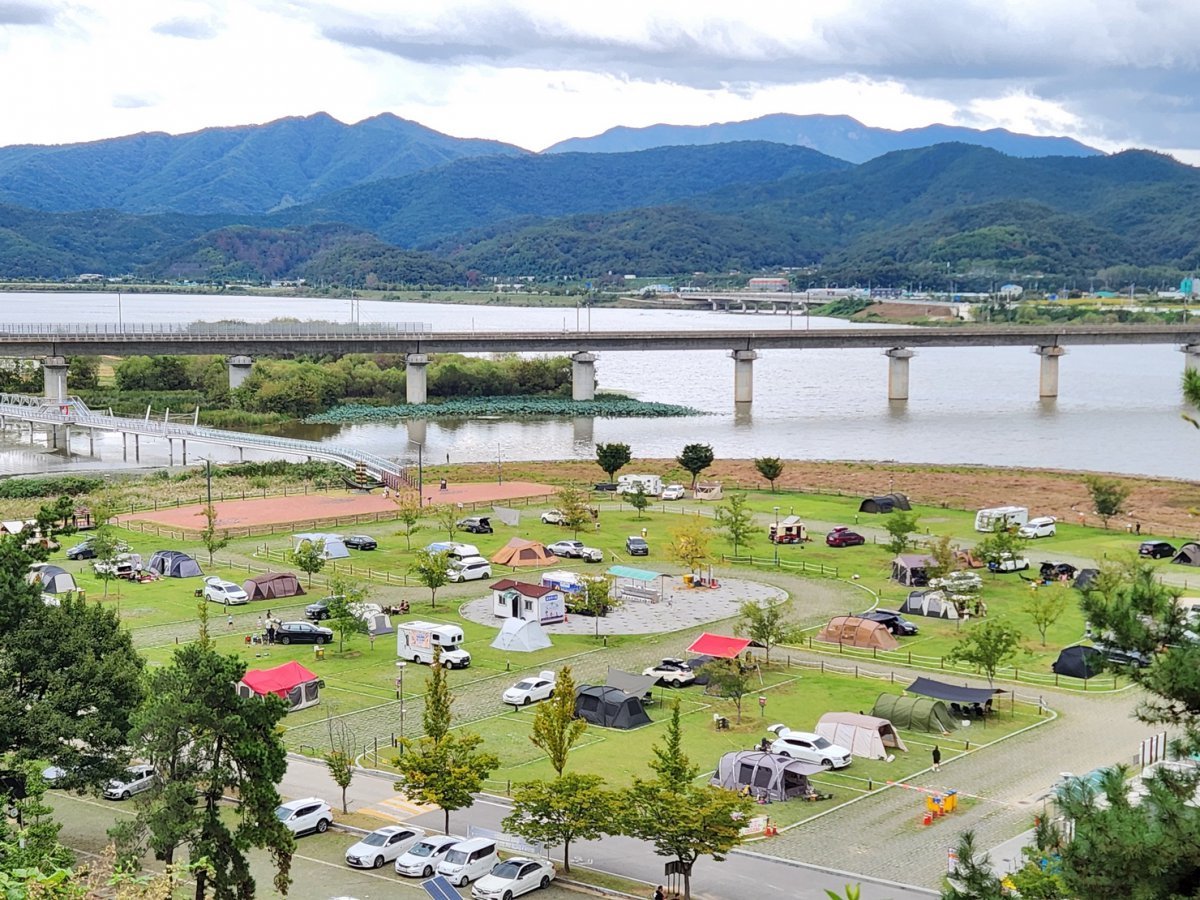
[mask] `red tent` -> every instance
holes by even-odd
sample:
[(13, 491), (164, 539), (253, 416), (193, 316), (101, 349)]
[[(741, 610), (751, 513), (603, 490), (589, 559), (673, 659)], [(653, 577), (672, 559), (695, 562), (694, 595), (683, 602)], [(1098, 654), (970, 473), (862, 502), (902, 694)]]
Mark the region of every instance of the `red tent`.
[(297, 662), (291, 661), (270, 669), (262, 670), (248, 670), (243, 677), (240, 685), (255, 695), (263, 696), (273, 693), (288, 701), (293, 710), (313, 705), (318, 702), (319, 677)]
[(687, 648), (687, 652), (719, 658), (735, 658), (745, 651), (747, 647), (754, 645), (754, 642), (748, 639), (718, 635), (710, 633), (703, 633)]

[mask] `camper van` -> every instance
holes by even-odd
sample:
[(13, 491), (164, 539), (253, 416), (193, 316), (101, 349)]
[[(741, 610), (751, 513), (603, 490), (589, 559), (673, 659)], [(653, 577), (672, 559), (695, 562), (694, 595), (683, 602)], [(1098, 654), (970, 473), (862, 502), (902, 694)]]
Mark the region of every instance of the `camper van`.
[(643, 493), (649, 496), (658, 496), (662, 494), (664, 487), (662, 480), (659, 476), (653, 475), (626, 474), (618, 476), (617, 489), (617, 494), (636, 493), (640, 484)]
[(1005, 529), (1018, 528), (1029, 522), (1028, 508), (1015, 506), (1004, 506), (1006, 507), (988, 508), (982, 509), (977, 512), (974, 525), (974, 531), (988, 533), (996, 531), (998, 527)]
[(464, 639), (464, 632), (458, 625), (439, 624), (422, 621), (401, 622), (396, 626), (398, 655), (402, 659), (431, 665), (434, 660), (434, 647), (441, 647), (441, 662), (448, 668), (467, 668), (471, 662), (470, 653), (460, 648)]
[(1033, 518), (1018, 528), (1018, 537), (1032, 539), (1056, 536), (1056, 520), (1052, 517), (1043, 516)]

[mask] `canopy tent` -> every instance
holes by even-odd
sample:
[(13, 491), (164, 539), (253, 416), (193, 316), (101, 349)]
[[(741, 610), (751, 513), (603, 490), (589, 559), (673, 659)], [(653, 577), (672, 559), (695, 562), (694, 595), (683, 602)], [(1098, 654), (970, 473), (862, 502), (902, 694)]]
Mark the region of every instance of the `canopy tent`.
[(870, 513), (890, 513), (896, 510), (911, 511), (911, 505), (906, 495), (899, 493), (890, 493), (888, 494), (863, 498), (859, 508), (859, 512)]
[(557, 558), (548, 552), (543, 544), (538, 542), (514, 537), (503, 547), (492, 556), (490, 561), (497, 564), (517, 568), (527, 567), (534, 568), (552, 565), (556, 562)]
[(651, 583), (660, 577), (661, 573), (622, 565), (613, 565), (608, 570), (608, 574), (612, 575), (617, 578), (623, 578), (645, 583)]
[(40, 583), (43, 593), (56, 594), (78, 591), (78, 587), (72, 575), (64, 569), (56, 565), (44, 564), (37, 564), (31, 568), (29, 579), (31, 583)]
[(725, 636), (704, 632), (688, 647), (686, 652), (718, 658), (732, 659), (739, 656), (750, 646), (762, 646), (749, 639)]
[(781, 754), (752, 750), (728, 752), (722, 755), (710, 784), (729, 790), (739, 791), (749, 788), (752, 794), (765, 800), (778, 802), (801, 796), (807, 796), (814, 793), (807, 776), (822, 772), (824, 768), (817, 764), (806, 763)]
[(901, 613), (951, 619), (958, 619), (959, 615), (955, 604), (940, 590), (911, 591), (900, 609)]
[(1101, 652), (1093, 647), (1080, 645), (1065, 647), (1051, 667), (1054, 674), (1083, 679), (1088, 679), (1102, 673), (1104, 658)]
[(936, 565), (936, 560), (931, 556), (923, 554), (899, 554), (892, 562), (892, 573), (891, 578), (903, 585), (915, 587), (925, 586), (928, 582), (927, 568)]
[(582, 684), (576, 690), (575, 715), (596, 726), (627, 729), (651, 723), (650, 717), (645, 713), (640, 697), (630, 695), (615, 687)]
[(867, 649), (895, 650), (900, 644), (883, 623), (851, 616), (839, 616), (831, 619), (817, 635), (816, 640), (824, 642), (842, 644)]
[(242, 585), (250, 600), (283, 598), (302, 595), (306, 593), (296, 575), (289, 573), (268, 573), (245, 580)]
[(350, 554), (341, 535), (329, 533), (300, 533), (294, 535), (294, 551), (299, 552), (306, 541), (314, 544), (323, 543), (323, 558), (327, 560), (349, 558)]
[(892, 723), (886, 719), (847, 712), (830, 712), (821, 716), (816, 727), (816, 733), (832, 743), (851, 749), (853, 756), (874, 759), (887, 759), (889, 748), (908, 751)]
[(647, 676), (623, 671), (610, 666), (606, 680), (606, 686), (616, 688), (631, 696), (644, 697), (650, 694), (657, 680), (655, 676)]
[(923, 677), (919, 677), (904, 690), (908, 692), (956, 703), (986, 704), (991, 702), (997, 693), (1004, 693), (1003, 689), (983, 688), (974, 688), (949, 684)]
[(260, 670), (247, 670), (238, 686), (239, 693), (243, 696), (275, 694), (289, 702), (289, 712), (306, 708), (319, 704), (319, 690), (321, 682), (317, 675), (294, 660), (270, 669)]
[(506, 618), (497, 636), (491, 644), (493, 648), (513, 652), (531, 652), (552, 646), (550, 639), (537, 621), (517, 618)]
[(1193, 542), (1189, 542), (1182, 545), (1179, 550), (1171, 560), (1172, 563), (1193, 566), (1200, 566), (1200, 544)]
[(899, 729), (936, 733), (949, 733), (957, 728), (957, 722), (951, 715), (944, 702), (926, 697), (900, 695), (885, 693), (878, 697), (871, 713), (873, 717), (886, 719)]
[(173, 550), (159, 550), (153, 554), (147, 566), (148, 571), (155, 573), (164, 577), (182, 578), (197, 577), (204, 575), (201, 568), (194, 558), (181, 551)]

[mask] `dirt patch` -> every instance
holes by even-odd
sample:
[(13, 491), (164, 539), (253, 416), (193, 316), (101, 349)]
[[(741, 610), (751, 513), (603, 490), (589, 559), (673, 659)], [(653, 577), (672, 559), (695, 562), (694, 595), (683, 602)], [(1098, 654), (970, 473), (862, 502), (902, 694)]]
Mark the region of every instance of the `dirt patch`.
[(958, 317), (955, 308), (942, 304), (922, 304), (878, 302), (851, 317), (855, 321), (867, 321), (881, 319), (891, 320), (899, 322), (922, 320), (956, 321)]

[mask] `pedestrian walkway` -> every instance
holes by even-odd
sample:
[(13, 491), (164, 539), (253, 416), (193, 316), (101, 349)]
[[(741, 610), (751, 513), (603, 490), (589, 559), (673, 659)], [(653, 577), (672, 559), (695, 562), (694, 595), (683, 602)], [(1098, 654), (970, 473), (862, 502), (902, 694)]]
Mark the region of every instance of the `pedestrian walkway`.
[(441, 810), (438, 806), (431, 804), (422, 804), (405, 799), (401, 794), (397, 793), (395, 797), (378, 800), (369, 806), (362, 807), (355, 811), (391, 822), (403, 822), (415, 816)]

